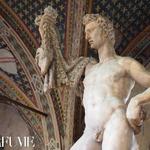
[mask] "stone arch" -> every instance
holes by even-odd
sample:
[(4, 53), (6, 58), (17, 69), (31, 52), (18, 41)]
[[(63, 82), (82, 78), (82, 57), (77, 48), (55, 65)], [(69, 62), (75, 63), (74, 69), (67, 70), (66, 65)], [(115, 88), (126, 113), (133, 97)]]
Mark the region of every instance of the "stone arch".
[[(53, 104), (54, 106), (52, 99), (50, 95), (50, 93), (44, 94), (45, 93), (40, 94), (37, 88), (38, 84), (39, 82), (42, 86), (43, 82), (43, 78), (41, 77), (39, 69), (35, 63), (34, 59), (30, 52), (30, 49), (28, 49), (28, 43), (24, 43), (19, 34), (12, 28), (10, 23), (1, 16), (0, 17), (0, 21), (1, 25), (2, 25), (0, 30), (2, 31), (0, 35), (0, 37), (7, 45), (12, 51), (11, 51), (15, 56), (16, 59), (18, 63), (22, 68), (23, 72), (24, 70), (24, 75), (26, 78), (26, 82), (30, 83), (31, 88), (33, 93), (34, 94), (36, 103), (37, 103), (36, 108), (40, 110), (44, 111), (49, 115), (45, 118), (46, 117), (36, 117), (41, 119), (42, 125), (41, 124), (43, 135), (44, 133), (44, 144), (46, 145), (50, 143), (52, 141), (57, 149), (61, 147), (61, 139), (60, 135), (57, 121), (56, 116), (55, 110)], [(33, 74), (35, 78), (36, 76), (38, 81), (38, 83), (36, 82), (33, 81)], [(10, 86), (10, 81), (7, 85), (8, 89)], [(14, 16), (14, 21), (15, 23), (16, 19)], [(19, 90), (16, 90), (16, 94), (18, 91)], [(9, 10), (8, 13), (7, 15), (9, 15)], [(1, 77), (4, 77), (2, 74)], [(11, 14), (12, 16), (15, 14)]]

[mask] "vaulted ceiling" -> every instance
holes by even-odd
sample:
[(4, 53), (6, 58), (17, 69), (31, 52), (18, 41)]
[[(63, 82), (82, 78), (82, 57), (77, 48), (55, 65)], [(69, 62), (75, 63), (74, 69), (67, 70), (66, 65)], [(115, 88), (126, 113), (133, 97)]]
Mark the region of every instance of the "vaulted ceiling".
[[(134, 1), (126, 0), (121, 1), (117, 0), (76, 0), (78, 1), (72, 0), (35, 0), (37, 1), (29, 0), (24, 1), (20, 0), (4, 0), (1, 4), (1, 14), (14, 29), (22, 39), (29, 48), (30, 52), (34, 57), (36, 49), (40, 43), (40, 37), (37, 28), (34, 23), (35, 17), (43, 12), (44, 8), (49, 5), (53, 6), (58, 12), (57, 26), (59, 30), (61, 39), (61, 45), (62, 51), (65, 57), (75, 55), (92, 55), (92, 52), (87, 50), (88, 48), (87, 44), (84, 38), (82, 23), (82, 16), (86, 13), (99, 13), (104, 15), (108, 17), (113, 21), (116, 32), (116, 50), (118, 54), (125, 55), (129, 55), (135, 57), (139, 60), (145, 65), (149, 63), (149, 58), (150, 54), (149, 50), (150, 44), (150, 37), (149, 33), (150, 29), (149, 25), (150, 23), (150, 10), (149, 12), (150, 4), (150, 0), (132, 0)], [(73, 54), (78, 53), (79, 54)]]

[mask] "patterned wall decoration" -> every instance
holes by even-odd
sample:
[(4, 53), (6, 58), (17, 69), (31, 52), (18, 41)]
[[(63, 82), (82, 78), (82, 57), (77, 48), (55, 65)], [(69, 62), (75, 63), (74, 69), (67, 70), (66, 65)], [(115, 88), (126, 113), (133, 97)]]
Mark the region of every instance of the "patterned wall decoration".
[(133, 39), (124, 51), (123, 50), (123, 55), (124, 55), (128, 54), (130, 57), (134, 57), (136, 59), (145, 66), (147, 66), (149, 64), (150, 60), (150, 51), (149, 53), (150, 45), (150, 25), (148, 26), (139, 34), (138, 35), (134, 40)]
[[(80, 0), (76, 1), (65, 1), (61, 0), (41, 1), (40, 0), (34, 1), (30, 0), (28, 1), (14, 0), (16, 1), (6, 0), (3, 3), (12, 9), (16, 15), (22, 20), (26, 27), (33, 36), (31, 41), (36, 40), (37, 43), (40, 43), (40, 40), (38, 31), (34, 24), (34, 20), (37, 15), (41, 14), (46, 6), (50, 4), (57, 10), (59, 14), (57, 26), (59, 30), (61, 37), (61, 46), (63, 51), (64, 49), (66, 55), (72, 51), (76, 51), (76, 49), (71, 50), (72, 48), (72, 42), (76, 43), (77, 38), (74, 42), (73, 39), (78, 36), (80, 31), (83, 33), (82, 29), (78, 28), (79, 32), (73, 32), (72, 28), (76, 26), (74, 22), (78, 23), (80, 20), (78, 16), (83, 16), (79, 12), (83, 11), (83, 13), (100, 13), (105, 15), (109, 17), (114, 23), (116, 31), (120, 34), (116, 35), (121, 37), (117, 38), (116, 48), (118, 54), (122, 54), (122, 53), (130, 42), (132, 40), (150, 23), (149, 15), (149, 11), (150, 3), (148, 0), (132, 0), (134, 1), (125, 0), (121, 1), (117, 0), (108, 0), (110, 1), (104, 0), (101, 1), (97, 0), (84, 0), (81, 4)], [(83, 49), (78, 52), (80, 54), (86, 54)], [(35, 55), (35, 48), (31, 50), (30, 48), (32, 54)], [(83, 43), (81, 42), (79, 47), (81, 48), (85, 41)], [(7, 13), (7, 18), (11, 18)], [(14, 24), (13, 27), (18, 26)], [(27, 44), (32, 42), (28, 41)], [(6, 14), (2, 14), (5, 15), (6, 17)], [(92, 53), (92, 51), (89, 52)]]
[[(36, 109), (40, 109), (40, 110), (45, 112), (49, 115), (46, 118), (30, 112), (25, 109), (22, 108), (22, 110), (29, 119), (32, 126), (36, 128), (39, 134), (40, 135), (46, 140), (47, 138), (47, 143), (52, 138), (56, 140), (57, 146), (59, 149), (60, 145), (60, 140), (58, 128), (55, 114), (55, 110), (53, 108), (53, 103), (51, 102), (51, 98), (49, 94), (45, 94), (38, 93), (38, 91), (36, 88), (35, 82), (33, 82), (32, 77), (34, 76), (38, 76), (38, 78), (43, 85), (43, 80), (41, 76), (40, 75), (39, 70), (36, 65), (33, 57), (27, 48), (14, 30), (9, 26), (4, 18), (0, 18), (1, 24), (0, 28), (1, 32), (5, 31), (4, 34), (0, 34), (2, 46), (4, 45), (8, 47), (8, 48), (14, 56), (18, 65), (17, 65), (19, 73), (17, 77), (7, 73), (3, 71), (3, 73), (1, 81), (1, 85), (5, 86), (5, 88), (1, 89), (1, 93), (6, 95), (10, 94), (9, 98), (16, 99), (16, 95), (18, 91), (22, 91), (22, 92), (25, 97), (29, 97), (25, 99), (28, 99), (27, 104), (29, 103), (32, 108), (32, 106)], [(4, 76), (8, 76), (7, 77), (9, 81), (8, 84), (4, 84), (6, 80), (3, 80)], [(16, 91), (12, 90), (15, 87), (11, 88), (11, 82), (13, 82), (13, 84), (17, 86)], [(34, 98), (36, 106), (32, 105), (32, 104), (31, 97), (36, 97)], [(18, 101), (23, 100), (23, 98), (19, 96)], [(23, 86), (25, 85), (27, 81), (27, 86)], [(27, 89), (31, 91), (28, 93)], [(43, 122), (45, 122), (45, 124), (43, 127)], [(54, 114), (53, 116), (51, 115)]]
[(146, 35), (142, 41), (141, 41), (136, 45), (135, 46), (133, 51), (132, 49), (131, 53), (130, 51), (128, 55), (131, 57), (133, 57), (139, 61), (139, 62), (145, 66), (147, 66), (150, 62), (150, 34), (147, 38)]
[[(31, 87), (31, 83), (30, 85), (26, 76), (26, 74), (23, 69), (16, 57), (11, 51), (12, 51), (14, 50), (10, 48), (2, 38), (0, 38), (2, 40), (0, 40), (3, 45), (5, 44), (5, 50), (6, 48), (8, 52), (9, 51), (14, 57), (17, 67), (17, 74), (12, 74), (7, 72), (3, 70), (3, 73), (4, 71), (6, 75), (10, 77), (9, 78), (13, 80), (18, 86), (28, 97), (36, 106), (35, 95)], [(0, 30), (2, 34), (2, 30), (4, 29), (4, 24), (1, 20), (0, 23), (1, 28)], [(19, 51), (20, 47), (18, 44), (16, 48), (17, 49), (18, 49)], [(0, 70), (2, 70), (1, 67)], [(3, 63), (2, 61), (1, 63)]]
[(125, 49), (130, 42), (132, 40), (141, 32), (150, 24), (150, 18), (149, 20), (150, 12), (149, 10), (150, 6), (150, 2), (147, 0), (132, 0), (134, 1), (126, 0), (121, 0), (123, 1), (115, 0), (100, 0), (102, 1), (97, 0), (93, 0), (92, 7), (92, 13), (100, 13), (104, 15), (109, 17), (113, 22), (116, 29), (119, 30), (122, 36), (121, 40), (116, 44), (116, 49), (119, 54), (121, 54)]
[(71, 61), (73, 60), (81, 54), (83, 34), (83, 27), (81, 21), (82, 23), (82, 18), (85, 13), (86, 7), (86, 2), (85, 0), (81, 0), (75, 1), (77, 0), (68, 1), (68, 4), (67, 19), (66, 36), (65, 47), (65, 51), (64, 56)]
[(2, 13), (0, 13), (2, 17), (6, 19), (8, 24), (12, 27), (22, 40), (30, 50), (31, 54), (33, 55), (35, 54), (35, 50), (38, 45), (36, 41), (34, 39), (32, 35), (28, 30), (26, 26), (25, 27), (24, 23), (21, 22), (18, 17), (8, 6), (4, 1), (0, 1), (0, 12)]
[(30, 84), (29, 83), (27, 78), (26, 77), (25, 73), (17, 60), (15, 60), (17, 65), (17, 72), (19, 73), (15, 74), (12, 74), (5, 71), (0, 68), (1, 72), (2, 70), (4, 74), (5, 73), (12, 81), (14, 81), (17, 85), (26, 95), (34, 104), (35, 105), (37, 106), (35, 95), (32, 89)]
[(65, 128), (64, 125), (65, 124), (64, 120), (65, 122), (64, 117), (64, 110), (62, 106), (62, 102), (61, 98), (60, 100), (61, 96), (59, 92), (59, 90), (55, 89), (51, 91), (51, 94), (54, 105), (55, 110), (57, 118), (57, 120), (59, 128), (60, 133), (63, 138), (64, 136)]

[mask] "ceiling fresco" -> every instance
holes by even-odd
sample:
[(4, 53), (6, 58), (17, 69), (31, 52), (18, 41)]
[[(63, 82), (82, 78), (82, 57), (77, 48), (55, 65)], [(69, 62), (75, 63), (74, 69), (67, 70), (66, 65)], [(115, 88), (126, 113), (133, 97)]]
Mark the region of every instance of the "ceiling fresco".
[[(30, 48), (32, 55), (35, 55), (36, 46), (37, 48), (40, 43), (40, 37), (37, 28), (34, 23), (35, 17), (43, 12), (44, 8), (49, 5), (51, 5), (58, 11), (57, 27), (59, 31), (60, 35), (60, 42), (61, 48), (63, 53), (70, 53), (68, 51), (73, 47), (73, 51), (77, 50), (78, 48), (71, 46), (74, 42), (77, 46), (76, 38), (74, 41), (74, 38), (79, 32), (73, 33), (76, 32), (72, 29), (67, 29), (78, 25), (83, 23), (80, 22), (79, 16), (82, 17), (86, 13), (99, 13), (104, 15), (108, 17), (113, 21), (116, 32), (116, 50), (118, 54), (123, 54), (127, 47), (145, 28), (149, 26), (150, 22), (149, 18), (150, 14), (149, 8), (150, 8), (150, 0), (132, 0), (134, 1), (126, 0), (121, 1), (117, 0), (86, 0), (82, 1), (56, 0), (35, 0), (37, 1), (30, 0), (26, 1), (16, 0), (4, 0), (3, 4), (7, 5), (7, 9), (11, 9), (15, 14), (22, 22), (32, 36), (31, 37), (31, 41), (26, 42), (27, 44), (32, 45), (34, 44), (34, 48)], [(92, 55), (93, 52), (89, 49), (87, 45), (86, 50), (81, 49), (82, 44), (86, 43), (83, 36), (83, 28), (78, 28), (82, 33), (80, 41), (80, 48), (79, 53), (85, 55)], [(141, 42), (145, 43), (142, 48), (142, 53), (144, 53), (145, 49), (149, 48), (150, 44), (149, 36), (145, 41), (137, 41), (136, 46)], [(77, 9), (83, 9), (83, 12), (79, 14)], [(69, 43), (68, 35), (72, 37), (70, 37), (72, 43)], [(32, 41), (36, 41), (31, 44)], [(129, 55), (126, 52), (125, 55)], [(69, 14), (71, 17), (69, 18)], [(73, 24), (72, 26), (69, 24)], [(5, 15), (7, 14), (2, 14)]]
[(100, 0), (93, 0), (92, 12), (95, 13), (101, 13), (109, 17), (113, 22), (116, 30), (118, 30), (121, 35), (121, 38), (118, 42), (117, 40), (117, 44), (116, 48), (118, 53), (119, 51), (120, 55), (125, 49), (131, 40), (135, 37), (149, 25), (150, 21), (149, 17), (150, 15), (149, 6), (150, 8), (150, 2), (147, 0), (132, 0), (134, 1), (126, 0), (119, 1), (115, 0), (107, 0), (109, 1), (104, 0), (98, 1)]
[[(116, 50), (118, 54), (124, 54), (129, 55), (138, 59), (139, 57), (139, 61), (145, 65), (149, 62), (150, 51), (149, 53), (148, 50), (150, 47), (150, 39), (149, 35), (146, 35), (150, 30), (147, 30), (147, 33), (145, 34), (145, 38), (141, 39), (135, 43), (134, 47), (135, 46), (139, 47), (139, 51), (137, 52), (136, 50), (135, 54), (128, 52), (130, 53), (125, 53), (126, 49), (130, 42), (132, 42), (140, 33), (144, 31), (144, 29), (150, 25), (150, 17), (149, 19), (150, 13), (149, 9), (150, 7), (150, 1), (146, 0), (132, 0), (134, 1), (126, 0), (119, 1), (117, 0), (107, 0), (109, 1), (104, 0), (98, 1), (100, 0), (93, 0), (92, 11), (90, 12), (95, 13), (99, 13), (103, 14), (108, 17), (113, 21), (115, 29), (116, 29)], [(144, 62), (144, 55), (146, 55), (145, 59), (147, 60), (148, 58), (148, 62)], [(141, 59), (139, 55), (141, 55)]]
[(18, 0), (6, 0), (7, 5), (12, 9), (23, 22), (25, 25), (33, 35), (37, 42), (40, 43), (40, 36), (37, 28), (35, 24), (34, 25), (34, 21), (36, 17), (37, 16), (43, 13), (44, 8), (45, 8), (49, 5), (50, 5), (57, 10), (58, 14), (57, 26), (61, 36), (61, 43), (62, 49), (64, 49), (64, 45), (63, 44), (65, 31), (66, 13), (67, 1), (61, 0), (41, 0), (35, 0), (37, 1), (29, 0), (24, 0), (26, 1)]

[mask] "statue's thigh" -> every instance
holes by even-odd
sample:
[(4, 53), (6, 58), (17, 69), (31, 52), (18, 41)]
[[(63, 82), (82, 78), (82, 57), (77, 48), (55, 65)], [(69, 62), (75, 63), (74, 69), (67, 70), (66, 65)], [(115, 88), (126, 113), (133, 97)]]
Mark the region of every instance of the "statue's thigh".
[(118, 113), (114, 113), (107, 124), (105, 129), (104, 132), (102, 146), (102, 150), (130, 150), (132, 141), (132, 131), (128, 124), (128, 123), (123, 113), (122, 113), (116, 112)]
[(96, 139), (95, 141), (92, 135), (87, 135), (85, 132), (76, 143), (72, 146), (70, 150), (101, 150), (101, 146), (100, 143), (96, 142)]

